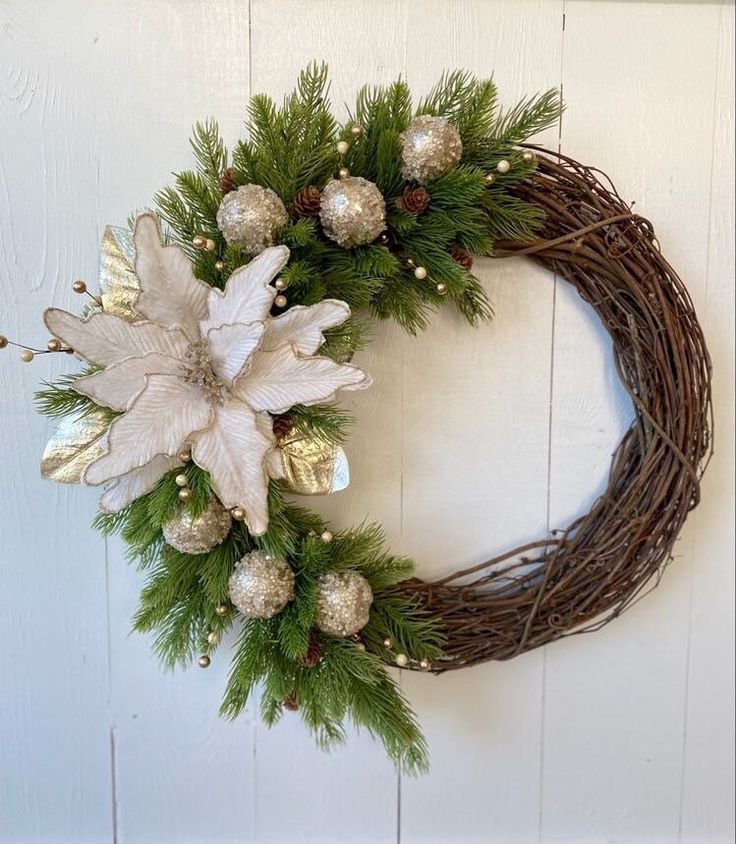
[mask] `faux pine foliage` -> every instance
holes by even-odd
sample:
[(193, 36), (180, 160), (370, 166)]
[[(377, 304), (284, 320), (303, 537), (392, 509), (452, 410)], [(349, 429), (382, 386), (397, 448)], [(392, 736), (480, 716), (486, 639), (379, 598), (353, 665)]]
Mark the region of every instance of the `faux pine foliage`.
[[(226, 244), (217, 228), (216, 213), (221, 199), (220, 178), (227, 167), (235, 184), (255, 183), (274, 189), (288, 208), (298, 190), (311, 184), (321, 189), (341, 165), (379, 185), (387, 201), (387, 241), (347, 251), (322, 237), (316, 218), (291, 219), (279, 237), (292, 251), (283, 275), (288, 284), (290, 304), (313, 304), (327, 297), (346, 300), (355, 314), (347, 323), (329, 332), (321, 353), (346, 361), (365, 343), (370, 317), (396, 319), (410, 334), (426, 327), (432, 311), (449, 299), (470, 324), (491, 317), (491, 307), (478, 281), (450, 257), (449, 249), (457, 244), (476, 254), (492, 255), (495, 239), (525, 239), (541, 221), (539, 210), (510, 196), (507, 188), (530, 174), (535, 164), (524, 159), (517, 145), (557, 120), (562, 106), (553, 91), (525, 100), (506, 112), (499, 109), (495, 84), (458, 71), (446, 74), (415, 109), (406, 82), (361, 89), (347, 125), (339, 126), (330, 112), (326, 66), (312, 64), (300, 75), (295, 91), (279, 106), (263, 94), (253, 98), (247, 111), (247, 137), (228, 155), (214, 120), (195, 124), (192, 145), (197, 169), (175, 174), (175, 184), (155, 196), (159, 212), (169, 227), (168, 236), (184, 247), (199, 278), (219, 288), (249, 258), (236, 246)], [(327, 527), (320, 517), (289, 502), (285, 486), (273, 481), (269, 492), (269, 532), (256, 539), (237, 521), (223, 544), (202, 555), (186, 555), (163, 543), (162, 526), (182, 505), (201, 513), (212, 495), (208, 474), (190, 463), (185, 470), (192, 495), (186, 506), (179, 501), (175, 470), (119, 514), (99, 514), (94, 524), (106, 534), (121, 534), (131, 560), (146, 571), (147, 580), (134, 621), (135, 629), (152, 634), (155, 651), (167, 666), (185, 665), (213, 649), (211, 632), (219, 638), (235, 623), (239, 629), (221, 712), (232, 719), (242, 711), (259, 685), (261, 714), (269, 725), (280, 719), (286, 704), (297, 709), (323, 747), (342, 741), (346, 719), (378, 736), (397, 765), (411, 773), (427, 768), (427, 748), (410, 708), (384, 666), (398, 651), (417, 661), (441, 659), (442, 637), (433, 621), (391, 588), (412, 574), (411, 560), (386, 554), (380, 530), (375, 525), (337, 533), (328, 544), (320, 538)], [(396, 201), (403, 188), (399, 136), (416, 113), (437, 115), (451, 121), (463, 137), (462, 163), (426, 186), (431, 200), (423, 214), (408, 213)], [(257, 547), (288, 560), (296, 577), (295, 600), (270, 620), (242, 619), (228, 603), (228, 579), (239, 558)], [(323, 572), (343, 569), (356, 569), (369, 580), (375, 597), (368, 624), (357, 637), (342, 639), (321, 634), (313, 627), (317, 609), (317, 580)], [(346, 438), (351, 417), (337, 406), (293, 407), (289, 417), (295, 433), (338, 444)], [(74, 377), (67, 376), (37, 392), (38, 410), (52, 417), (84, 414), (99, 408), (73, 389)], [(408, 260), (426, 267), (433, 282), (446, 284), (447, 296), (415, 278)], [(215, 240), (215, 252), (193, 248), (195, 234)], [(339, 160), (336, 142), (351, 141), (344, 163)], [(512, 163), (508, 173), (499, 173), (495, 167), (502, 158)], [(350, 128), (359, 122), (363, 134), (355, 140)]]

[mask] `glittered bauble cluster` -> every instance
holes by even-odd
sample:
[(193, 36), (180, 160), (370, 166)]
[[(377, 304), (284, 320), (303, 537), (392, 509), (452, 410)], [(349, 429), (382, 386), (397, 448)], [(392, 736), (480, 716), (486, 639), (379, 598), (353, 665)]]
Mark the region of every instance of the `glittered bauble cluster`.
[(262, 551), (253, 551), (243, 557), (236, 566), (229, 580), (229, 596), (233, 605), (245, 615), (256, 618), (271, 618), (281, 610), (294, 596), (294, 575), (289, 565), (285, 561), (277, 559)]
[(217, 225), (228, 243), (240, 245), (248, 254), (257, 255), (273, 244), (277, 233), (288, 221), (287, 211), (283, 203), (276, 193), (269, 189), (255, 184), (246, 184), (226, 194), (223, 198), (216, 215)]
[(344, 571), (342, 572), (329, 572), (320, 578), (318, 589), (318, 606), (317, 627), (325, 633), (338, 636), (348, 636), (356, 633), (368, 623), (370, 607), (373, 601), (373, 595), (369, 582), (357, 571)]
[(400, 134), (403, 164), (402, 173), (405, 179), (425, 183), (435, 178), (459, 163), (462, 153), (462, 143), (460, 135), (455, 127), (442, 118), (429, 115), (421, 115), (414, 118), (405, 131)]
[(384, 198), (375, 184), (361, 177), (347, 177), (329, 181), (323, 190), (320, 211), (320, 217), (325, 235), (346, 249), (373, 242), (384, 229), (386, 209)]
[(192, 517), (187, 508), (182, 508), (162, 528), (164, 538), (168, 544), (180, 552), (188, 554), (198, 554), (205, 553), (223, 542), (229, 533), (232, 521), (230, 513), (216, 500), (212, 499), (204, 511), (196, 517)]

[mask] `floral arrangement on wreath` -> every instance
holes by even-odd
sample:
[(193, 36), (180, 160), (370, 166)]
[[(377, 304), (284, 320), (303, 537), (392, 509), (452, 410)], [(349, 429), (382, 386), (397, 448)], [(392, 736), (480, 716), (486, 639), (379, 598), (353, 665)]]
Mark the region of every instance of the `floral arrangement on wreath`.
[(74, 354), (86, 367), (45, 385), (37, 394), (38, 410), (61, 421), (42, 458), (42, 473), (51, 480), (99, 485), (101, 494), (96, 526), (106, 534), (119, 533), (148, 578), (134, 622), (135, 630), (153, 633), (154, 649), (168, 667), (195, 659), (206, 668), (225, 631), (235, 624), (239, 634), (221, 712), (231, 719), (240, 713), (259, 682), (261, 716), (270, 726), (287, 710), (298, 710), (323, 747), (342, 741), (346, 718), (372, 732), (400, 767), (412, 773), (427, 768), (427, 748), (415, 717), (385, 666), (430, 669), (442, 660), (443, 630), (419, 605), (393, 587), (413, 574), (412, 560), (388, 553), (376, 525), (332, 532), (319, 516), (293, 504), (289, 493), (324, 494), (344, 488), (349, 478), (343, 445), (351, 418), (334, 402), (340, 391), (368, 388), (371, 379), (354, 362), (372, 318), (394, 319), (410, 333), (426, 328), (432, 310), (449, 302), (472, 325), (491, 317), (491, 307), (473, 271), (471, 254), (492, 255), (495, 240), (523, 241), (542, 223), (542, 211), (508, 191), (535, 170), (535, 154), (519, 144), (557, 120), (562, 106), (554, 90), (523, 101), (509, 111), (499, 111), (495, 83), (460, 72), (447, 73), (416, 109), (403, 80), (384, 88), (362, 88), (349, 121), (340, 126), (329, 110), (326, 67), (311, 65), (279, 109), (266, 95), (253, 96), (248, 113), (248, 136), (228, 155), (214, 121), (196, 125), (192, 145), (198, 165), (156, 196), (156, 210), (137, 215), (126, 229), (108, 227), (103, 235), (99, 293), (77, 280), (74, 290), (90, 298), (83, 315), (50, 307), (43, 318), (52, 337), (46, 351), (19, 344), (23, 361), (47, 351)]

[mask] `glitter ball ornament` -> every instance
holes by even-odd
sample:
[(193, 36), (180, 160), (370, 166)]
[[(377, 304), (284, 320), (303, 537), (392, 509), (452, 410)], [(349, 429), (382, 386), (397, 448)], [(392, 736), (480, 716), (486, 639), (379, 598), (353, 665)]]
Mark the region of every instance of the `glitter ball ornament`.
[(329, 572), (320, 578), (318, 589), (318, 602), (317, 627), (324, 632), (332, 635), (347, 636), (356, 633), (366, 625), (369, 619), (369, 612), (373, 599), (372, 590), (367, 580), (356, 571), (345, 571), (343, 572)]
[(229, 595), (232, 602), (243, 614), (256, 618), (271, 618), (283, 608), (294, 596), (294, 576), (290, 567), (285, 561), (276, 559), (262, 551), (252, 551), (240, 560), (229, 580)]
[(384, 198), (375, 184), (361, 177), (348, 177), (337, 180), (331, 180), (323, 190), (320, 207), (320, 219), (326, 236), (346, 249), (369, 243), (376, 239), (384, 229), (386, 209)]
[(229, 512), (214, 498), (200, 515), (193, 517), (186, 508), (180, 509), (175, 516), (163, 526), (162, 531), (165, 539), (168, 544), (177, 550), (188, 554), (198, 554), (205, 553), (223, 542), (230, 530), (232, 520)]
[(429, 115), (422, 115), (414, 118), (405, 131), (400, 134), (403, 164), (402, 173), (405, 179), (425, 183), (435, 178), (445, 171), (457, 165), (462, 155), (462, 142), (458, 130), (444, 119)]
[(273, 244), (276, 234), (288, 221), (287, 211), (280, 198), (270, 189), (254, 184), (246, 184), (226, 194), (223, 198), (216, 215), (218, 227), (228, 243), (240, 245), (248, 254), (256, 255)]

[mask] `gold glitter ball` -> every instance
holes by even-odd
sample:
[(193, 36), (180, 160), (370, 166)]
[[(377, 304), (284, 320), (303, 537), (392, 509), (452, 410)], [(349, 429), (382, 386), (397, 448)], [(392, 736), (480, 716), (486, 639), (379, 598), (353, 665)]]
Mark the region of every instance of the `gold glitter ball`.
[(373, 601), (373, 593), (367, 580), (357, 571), (343, 571), (341, 572), (328, 572), (320, 578), (318, 589), (318, 603), (317, 626), (323, 632), (338, 636), (348, 636), (356, 633), (368, 623), (370, 607)]
[(236, 566), (229, 580), (229, 598), (239, 611), (250, 617), (259, 618), (270, 618), (277, 614), (286, 604), (294, 598), (294, 574), (286, 561), (274, 558), (262, 551), (253, 551), (243, 557)]
[(199, 516), (193, 518), (187, 509), (183, 508), (169, 521), (162, 528), (164, 538), (168, 544), (180, 552), (188, 554), (198, 554), (205, 553), (223, 542), (229, 533), (232, 520), (230, 514), (220, 503), (213, 499)]
[(421, 115), (414, 118), (405, 131), (400, 134), (403, 164), (402, 173), (405, 179), (425, 184), (459, 163), (462, 155), (462, 143), (460, 135), (453, 125), (441, 118), (429, 115)]
[(227, 194), (222, 200), (216, 215), (218, 227), (228, 244), (238, 244), (249, 254), (256, 255), (273, 244), (278, 231), (288, 222), (288, 215), (284, 204), (275, 192), (262, 186), (254, 184), (246, 184)]
[(329, 181), (322, 193), (320, 208), (320, 219), (326, 236), (346, 249), (370, 243), (378, 237), (385, 228), (386, 205), (378, 186), (362, 177), (348, 177)]

